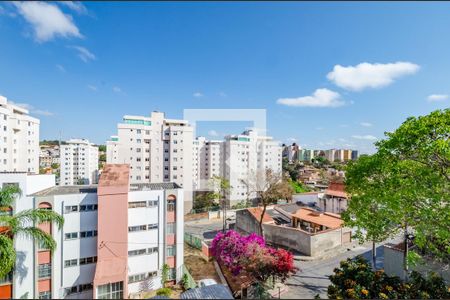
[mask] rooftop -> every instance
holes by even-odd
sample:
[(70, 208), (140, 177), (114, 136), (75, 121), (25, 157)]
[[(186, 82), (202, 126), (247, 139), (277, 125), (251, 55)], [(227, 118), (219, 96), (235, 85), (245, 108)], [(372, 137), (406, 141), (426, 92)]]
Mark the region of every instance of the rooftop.
[(99, 188), (104, 187), (115, 186), (115, 187), (128, 185), (129, 181), (129, 164), (106, 164), (103, 169), (103, 171), (100, 177), (99, 184)]
[(313, 209), (304, 207), (305, 208), (300, 208), (297, 212), (292, 214), (292, 216), (307, 222), (310, 222), (315, 224), (320, 225), (333, 229), (339, 228), (343, 226), (343, 221), (339, 215), (326, 212), (325, 213), (319, 212)]
[(234, 298), (229, 289), (225, 286), (221, 284), (216, 284), (203, 287), (191, 289), (181, 294), (180, 297), (182, 299), (234, 299)]
[(165, 182), (161, 183), (142, 183), (130, 184), (130, 191), (141, 191), (154, 190), (177, 189), (181, 188), (180, 186), (173, 182)]
[(62, 195), (71, 194), (92, 193), (97, 193), (97, 185), (77, 185), (73, 186), (55, 186), (35, 193), (30, 196), (47, 196)]
[[(262, 212), (262, 208), (258, 207), (254, 207), (250, 208), (247, 208), (247, 210), (258, 222), (260, 221)], [(272, 217), (266, 212), (263, 217), (263, 223), (273, 223), (274, 221)]]

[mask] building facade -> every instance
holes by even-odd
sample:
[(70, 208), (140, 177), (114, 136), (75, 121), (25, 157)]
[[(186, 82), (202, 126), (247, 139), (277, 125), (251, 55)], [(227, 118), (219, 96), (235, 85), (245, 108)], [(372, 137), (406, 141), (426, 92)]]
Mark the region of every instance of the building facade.
[(193, 187), (192, 172), (193, 130), (186, 120), (182, 120), (166, 119), (163, 112), (152, 112), (150, 117), (136, 116), (123, 116), (123, 122), (118, 124), (118, 134), (111, 137), (110, 141), (107, 141), (107, 163), (130, 164), (130, 183), (175, 182), (184, 189), (184, 194), (185, 208), (186, 212), (190, 211), (192, 207), (192, 193)]
[(30, 116), (28, 110), (19, 106), (15, 105), (8, 101), (6, 97), (0, 96), (0, 171), (19, 172), (26, 172), (34, 174), (39, 173), (39, 136), (40, 120)]
[(60, 185), (96, 184), (98, 180), (98, 162), (99, 164), (98, 148), (87, 140), (83, 139), (72, 139), (61, 145), (60, 153)]
[(55, 252), (51, 255), (49, 251), (41, 248), (31, 240), (18, 238), (14, 239), (17, 256), (16, 266), (7, 278), (0, 279), (0, 294), (6, 298), (77, 299), (109, 299), (113, 298), (120, 299), (131, 297), (136, 293), (161, 288), (161, 273), (164, 263), (169, 266), (169, 279), (178, 281), (182, 278), (183, 258), (183, 190), (175, 183), (133, 184), (129, 183), (129, 169), (127, 165), (106, 165), (98, 185), (80, 186), (54, 186), (54, 175), (39, 175), (31, 176), (24, 173), (0, 173), (0, 184), (19, 184), (24, 194), (15, 204), (14, 212), (32, 208), (50, 209), (62, 215), (65, 220), (64, 227), (60, 230), (54, 225), (39, 225), (42, 229), (53, 236), (57, 244)]

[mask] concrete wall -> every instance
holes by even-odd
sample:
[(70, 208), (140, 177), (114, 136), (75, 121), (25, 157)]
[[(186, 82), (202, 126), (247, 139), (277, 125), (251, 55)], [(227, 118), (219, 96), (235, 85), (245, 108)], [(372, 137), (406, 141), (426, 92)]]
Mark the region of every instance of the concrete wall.
[(246, 234), (255, 233), (260, 234), (259, 224), (253, 216), (249, 213), (247, 209), (244, 209), (236, 211), (236, 231), (237, 231), (242, 234)]
[[(392, 247), (392, 244), (385, 244), (384, 247), (384, 269), (386, 273), (391, 276), (397, 276), (404, 280), (403, 261), (403, 251)], [(411, 272), (413, 270), (417, 271), (426, 277), (430, 271), (434, 272), (438, 274), (449, 284), (450, 282), (450, 273), (444, 264), (434, 261), (430, 259), (424, 258), (424, 260), (417, 265), (410, 267)]]
[[(312, 256), (319, 256), (324, 254), (339, 246), (343, 245), (342, 234), (351, 231), (351, 229), (345, 228), (325, 231), (315, 234), (310, 234), (300, 229), (272, 224), (263, 224), (264, 236), (267, 242), (274, 245), (298, 251), (305, 255)], [(256, 233), (260, 235), (259, 225), (257, 221), (246, 209), (242, 210), (236, 211), (236, 229), (239, 233), (244, 234)]]

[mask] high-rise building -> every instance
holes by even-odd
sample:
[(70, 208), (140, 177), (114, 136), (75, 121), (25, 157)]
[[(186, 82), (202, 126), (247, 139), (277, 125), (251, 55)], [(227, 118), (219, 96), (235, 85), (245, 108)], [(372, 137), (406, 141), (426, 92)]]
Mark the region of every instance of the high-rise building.
[(60, 185), (92, 184), (97, 183), (98, 175), (98, 147), (95, 146), (86, 139), (71, 139), (61, 145), (60, 154)]
[(39, 131), (40, 121), (29, 115), (29, 111), (8, 101), (6, 97), (0, 96), (0, 171), (39, 173)]
[(61, 299), (123, 299), (136, 297), (136, 293), (146, 290), (155, 290), (161, 287), (161, 277), (164, 264), (169, 265), (169, 280), (180, 281), (183, 273), (183, 190), (174, 183), (148, 183), (130, 184), (129, 165), (106, 165), (100, 178), (98, 185), (78, 186), (55, 186), (55, 175), (28, 175), (24, 173), (0, 173), (0, 186), (7, 184), (17, 184), (24, 191), (15, 203), (12, 212), (17, 213), (34, 207), (52, 210), (62, 215), (66, 221), (60, 231), (56, 226), (48, 224), (38, 225), (42, 230), (51, 234), (56, 242), (56, 248), (53, 253), (37, 244), (33, 240), (20, 236), (14, 238), (15, 249), (18, 253), (14, 270), (4, 278), (0, 278), (0, 294), (2, 298)]
[(123, 116), (123, 122), (118, 124), (118, 131), (117, 135), (111, 136), (111, 140), (106, 142), (107, 148), (107, 163), (130, 164), (130, 182), (135, 183), (170, 182), (175, 182), (184, 189), (185, 210), (188, 212), (192, 209), (192, 197), (193, 183), (192, 174), (193, 128), (184, 120), (166, 119), (163, 112), (152, 112), (150, 117), (138, 116)]
[(210, 179), (216, 176), (222, 177), (229, 181), (232, 188), (230, 192), (226, 197), (229, 205), (233, 205), (240, 201), (255, 198), (251, 191), (252, 187), (247, 186), (245, 182), (250, 183), (257, 176), (267, 169), (271, 169), (275, 174), (281, 174), (281, 166), (282, 146), (280, 146), (278, 141), (274, 141), (272, 137), (261, 136), (255, 131), (248, 130), (240, 135), (230, 135), (226, 136), (224, 141), (208, 141), (203, 137), (199, 137), (194, 141), (193, 148), (194, 157), (193, 159), (194, 181), (194, 186), (197, 191), (211, 190), (212, 188)]

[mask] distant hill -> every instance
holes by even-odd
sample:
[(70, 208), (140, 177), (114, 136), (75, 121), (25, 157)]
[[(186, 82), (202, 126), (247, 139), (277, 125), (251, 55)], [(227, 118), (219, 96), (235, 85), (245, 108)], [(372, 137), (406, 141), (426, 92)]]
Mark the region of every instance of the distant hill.
[[(45, 145), (52, 146), (59, 145), (59, 140), (44, 140), (39, 142), (39, 145)], [(61, 141), (61, 144), (67, 144), (63, 141)]]

